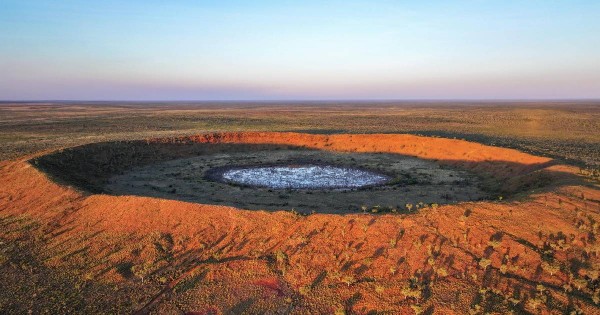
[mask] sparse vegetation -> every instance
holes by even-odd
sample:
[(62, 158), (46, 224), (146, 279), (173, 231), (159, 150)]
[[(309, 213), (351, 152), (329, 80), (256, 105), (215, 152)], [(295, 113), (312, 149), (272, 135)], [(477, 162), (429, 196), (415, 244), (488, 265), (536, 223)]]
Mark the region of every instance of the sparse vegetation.
[[(240, 211), (232, 208), (153, 198), (90, 193), (67, 188), (61, 180), (40, 175), (41, 165), (32, 166), (21, 160), (0, 164), (0, 253), (0, 309), (8, 313), (131, 313), (145, 309), (155, 313), (304, 313), (373, 314), (377, 312), (433, 314), (451, 309), (456, 313), (553, 313), (594, 314), (599, 310), (598, 192), (590, 177), (561, 165), (554, 167), (524, 155), (517, 159), (514, 150), (504, 156), (502, 163), (479, 159), (489, 148), (478, 146), (478, 151), (467, 150), (449, 163), (475, 171), (486, 186), (486, 171), (503, 179), (490, 190), (492, 199), (503, 196), (502, 202), (474, 200), (456, 205), (443, 205), (424, 194), (401, 200), (407, 191), (424, 184), (436, 186), (438, 182), (417, 172), (410, 178), (399, 172), (394, 183), (383, 187), (395, 198), (383, 201), (372, 198), (357, 199), (350, 215), (310, 215), (293, 204), (290, 190), (272, 190), (271, 207), (284, 207), (287, 212)], [(302, 107), (288, 115), (298, 119), (281, 118), (276, 108), (271, 115), (254, 108), (241, 118), (237, 108), (225, 114), (219, 108), (201, 113), (193, 108), (140, 113), (125, 105), (120, 114), (134, 112), (117, 122), (106, 107), (98, 107), (95, 118), (85, 120), (89, 128), (80, 129), (86, 110), (60, 119), (61, 106), (49, 110), (54, 126), (32, 118), (27, 128), (41, 143), (11, 142), (10, 137), (25, 134), (14, 118), (3, 120), (3, 139), (5, 152), (21, 147), (21, 153), (39, 148), (124, 137), (136, 138), (171, 134), (184, 125), (195, 134), (198, 128), (278, 129), (283, 122), (290, 129), (319, 128), (359, 131), (413, 130), (438, 123), (432, 134), (460, 130), (465, 122), (453, 120), (467, 111), (445, 115), (447, 126), (434, 109), (376, 109), (374, 114), (344, 106), (331, 110), (341, 118), (327, 125), (314, 126), (325, 115), (314, 106), (314, 114)], [(575, 143), (560, 153), (564, 157), (578, 155), (581, 162), (594, 156), (580, 153), (596, 151), (585, 128), (573, 123), (581, 113), (576, 107), (571, 113), (573, 121), (557, 126), (558, 118), (549, 118), (557, 131), (568, 125), (571, 131), (547, 143), (547, 138), (559, 133), (540, 122), (539, 135), (521, 134), (517, 127), (523, 109), (480, 108), (467, 123), (493, 121), (488, 127), (472, 126), (468, 132), (479, 132), (485, 141), (505, 137), (495, 144), (518, 145), (554, 155), (564, 143)], [(354, 150), (380, 150), (369, 164), (377, 169), (391, 149), (398, 148), (447, 163), (433, 149), (420, 147), (427, 140), (363, 142), (355, 135), (341, 141), (331, 134), (323, 145), (315, 139), (306, 140), (306, 150), (316, 145), (339, 151), (347, 145)], [(111, 149), (111, 143), (98, 146), (103, 149), (84, 156), (90, 161), (73, 174), (98, 165), (115, 174), (123, 174), (130, 166), (120, 162), (130, 158), (139, 161), (169, 161), (172, 156), (160, 150), (143, 150), (151, 143), (142, 141), (133, 151)], [(183, 191), (171, 183), (151, 188), (172, 197)], [(207, 182), (203, 178), (172, 172), (163, 164), (162, 172), (174, 178)], [(206, 194), (220, 204), (219, 184), (208, 181)], [(362, 163), (358, 153), (346, 159), (335, 156), (330, 161), (356, 166)], [(299, 200), (320, 200), (319, 192), (313, 191), (301, 193)], [(448, 181), (455, 190), (470, 184), (455, 178)], [(254, 194), (251, 188), (239, 186), (228, 192)], [(192, 154), (194, 148), (182, 138), (176, 143)], [(184, 162), (188, 171), (198, 173), (200, 169), (190, 160)], [(300, 152), (282, 144), (271, 152)], [(339, 198), (349, 198), (352, 192), (340, 192)], [(507, 125), (512, 117), (511, 131), (497, 127)], [(209, 162), (205, 167), (218, 168), (218, 162)], [(367, 197), (378, 190), (362, 190)], [(99, 130), (107, 131), (101, 136), (92, 136)], [(559, 116), (566, 111), (551, 109)], [(137, 119), (140, 124), (124, 127)], [(419, 113), (434, 114), (422, 118)], [(356, 121), (363, 125), (345, 125)], [(68, 148), (62, 154), (74, 154)], [(448, 145), (443, 150), (458, 149)]]

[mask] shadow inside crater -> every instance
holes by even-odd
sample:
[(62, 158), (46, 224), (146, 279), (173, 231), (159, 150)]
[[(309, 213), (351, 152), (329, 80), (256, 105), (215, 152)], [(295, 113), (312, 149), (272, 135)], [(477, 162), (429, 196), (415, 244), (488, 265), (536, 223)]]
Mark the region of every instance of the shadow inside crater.
[[(429, 204), (442, 204), (490, 199), (502, 195), (506, 198), (512, 196), (523, 196), (534, 190), (542, 190), (558, 184), (576, 181), (572, 177), (545, 170), (552, 162), (529, 165), (500, 161), (486, 161), (480, 162), (448, 160), (425, 160), (392, 153), (361, 153), (318, 150), (292, 145), (224, 143), (175, 143), (136, 141), (96, 143), (62, 150), (30, 160), (31, 164), (46, 173), (57, 182), (75, 187), (89, 193), (101, 193), (115, 195), (138, 195), (206, 204), (225, 205), (252, 210), (293, 210), (303, 213), (380, 213), (384, 212), (409, 213)], [(250, 187), (221, 182), (209, 176), (214, 170), (242, 165), (266, 165), (294, 163), (298, 161), (336, 165), (366, 169), (386, 174), (392, 178), (386, 185), (345, 190), (326, 189), (318, 190), (276, 190), (265, 187)]]

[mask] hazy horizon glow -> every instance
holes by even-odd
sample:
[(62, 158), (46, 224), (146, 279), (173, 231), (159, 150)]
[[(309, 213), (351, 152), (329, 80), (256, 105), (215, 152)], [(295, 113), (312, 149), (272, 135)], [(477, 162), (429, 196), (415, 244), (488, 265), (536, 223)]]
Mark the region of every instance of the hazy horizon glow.
[(6, 0), (0, 3), (0, 100), (231, 100), (378, 99), (529, 99), (600, 98), (600, 1), (508, 1), (486, 0), (456, 1), (258, 1), (251, 4), (243, 1), (49, 1)]

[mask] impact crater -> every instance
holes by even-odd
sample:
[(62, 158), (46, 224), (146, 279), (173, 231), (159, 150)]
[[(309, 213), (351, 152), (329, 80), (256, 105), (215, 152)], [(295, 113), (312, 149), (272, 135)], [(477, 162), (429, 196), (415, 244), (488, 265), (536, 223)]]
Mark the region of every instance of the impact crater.
[(427, 206), (494, 199), (503, 196), (539, 188), (552, 181), (547, 172), (536, 172), (547, 166), (548, 161), (511, 150), (489, 147), (481, 151), (482, 145), (458, 140), (441, 139), (404, 135), (317, 135), (286, 133), (250, 133), (218, 133), (176, 138), (163, 138), (150, 140), (96, 143), (61, 150), (30, 160), (33, 164), (58, 181), (92, 193), (145, 196), (212, 205), (225, 205), (247, 210), (288, 211), (344, 214), (365, 212), (376, 213), (388, 212), (410, 213)]

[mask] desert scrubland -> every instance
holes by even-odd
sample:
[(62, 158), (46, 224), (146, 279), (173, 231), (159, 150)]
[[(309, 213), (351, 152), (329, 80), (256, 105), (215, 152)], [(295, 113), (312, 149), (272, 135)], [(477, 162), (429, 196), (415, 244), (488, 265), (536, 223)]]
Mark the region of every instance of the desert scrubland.
[(113, 103), (0, 103), (0, 157), (7, 159), (49, 148), (56, 148), (93, 142), (188, 134), (215, 131), (289, 131), (319, 133), (408, 133), (464, 139), (488, 144), (514, 148), (570, 161), (592, 165), (600, 165), (600, 104), (596, 101), (550, 101), (544, 102), (355, 102), (303, 103), (299, 102), (277, 103)]
[[(433, 103), (383, 103), (280, 103), (149, 104), (115, 103), (77, 104), (5, 103), (0, 106), (0, 280), (0, 309), (9, 313), (304, 314), (494, 314), (592, 314), (600, 311), (600, 189), (598, 178), (600, 159), (600, 104), (591, 102)], [(372, 170), (391, 178), (380, 186), (335, 191), (285, 190), (242, 186), (216, 180), (209, 172), (237, 163), (244, 165), (296, 165), (305, 161)]]

